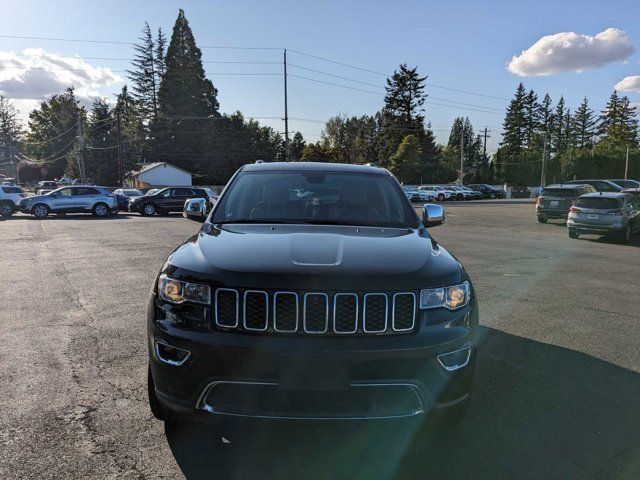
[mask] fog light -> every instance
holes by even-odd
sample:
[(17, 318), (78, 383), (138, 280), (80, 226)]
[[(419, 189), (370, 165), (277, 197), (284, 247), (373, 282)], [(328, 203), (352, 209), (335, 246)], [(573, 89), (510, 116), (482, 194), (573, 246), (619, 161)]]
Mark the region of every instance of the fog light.
[(454, 371), (464, 367), (469, 363), (471, 352), (471, 347), (467, 347), (462, 349), (438, 355), (437, 358), (439, 362), (445, 370), (450, 371)]
[(155, 348), (156, 358), (163, 363), (173, 366), (179, 366), (185, 363), (190, 356), (190, 351), (176, 347), (171, 346), (163, 342), (156, 340), (155, 343)]

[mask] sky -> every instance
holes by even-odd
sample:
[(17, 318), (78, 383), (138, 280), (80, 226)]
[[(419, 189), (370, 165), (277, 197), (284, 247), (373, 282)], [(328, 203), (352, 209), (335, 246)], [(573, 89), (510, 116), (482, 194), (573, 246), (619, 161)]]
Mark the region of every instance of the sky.
[[(73, 83), (87, 104), (95, 96), (113, 97), (126, 81), (126, 70), (133, 53), (130, 43), (136, 41), (146, 20), (154, 31), (160, 26), (169, 37), (179, 8), (183, 8), (202, 52), (207, 74), (218, 90), (221, 112), (239, 111), (283, 132), (282, 48), (288, 48), (288, 100), (291, 131), (300, 130), (308, 141), (318, 141), (325, 120), (339, 113), (349, 115), (372, 114), (382, 107), (386, 74), (390, 74), (402, 63), (418, 67), (419, 74), (428, 75), (424, 117), (431, 123), (439, 142), (446, 142), (454, 117), (468, 116), (477, 132), (489, 128), (488, 152), (493, 154), (499, 143), (504, 110), (519, 81), (542, 96), (548, 92), (555, 102), (562, 94), (570, 108), (575, 109), (586, 95), (595, 110), (600, 111), (616, 85), (635, 103), (640, 105), (640, 0), (617, 1), (467, 1), (263, 1), (189, 1), (149, 0), (96, 2), (61, 0), (4, 1), (3, 20), (0, 30), (0, 93), (15, 101), (23, 119), (39, 101)], [(89, 40), (93, 42), (8, 38), (3, 36)], [(302, 52), (364, 69), (359, 70), (298, 53)], [(256, 49), (212, 48), (204, 47), (251, 47)], [(212, 62), (275, 62), (247, 64)]]

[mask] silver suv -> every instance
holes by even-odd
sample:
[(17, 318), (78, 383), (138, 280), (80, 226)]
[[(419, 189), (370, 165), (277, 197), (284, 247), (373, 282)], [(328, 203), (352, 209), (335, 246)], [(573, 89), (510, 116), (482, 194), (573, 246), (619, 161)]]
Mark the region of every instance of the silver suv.
[(63, 214), (68, 213), (91, 213), (95, 216), (100, 217), (104, 217), (117, 210), (117, 203), (115, 195), (108, 188), (93, 186), (67, 186), (55, 190), (45, 195), (38, 195), (22, 199), (19, 203), (18, 207), (22, 212), (31, 214), (37, 218), (44, 218), (51, 213)]
[(624, 193), (589, 193), (579, 197), (574, 206), (570, 208), (567, 223), (570, 238), (577, 238), (581, 234), (595, 234), (617, 236), (625, 242), (629, 242), (632, 234), (640, 231), (640, 200), (632, 195)]
[(8, 217), (12, 215), (16, 209), (18, 204), (21, 199), (27, 196), (23, 189), (21, 187), (8, 185), (0, 185), (0, 216), (4, 217)]

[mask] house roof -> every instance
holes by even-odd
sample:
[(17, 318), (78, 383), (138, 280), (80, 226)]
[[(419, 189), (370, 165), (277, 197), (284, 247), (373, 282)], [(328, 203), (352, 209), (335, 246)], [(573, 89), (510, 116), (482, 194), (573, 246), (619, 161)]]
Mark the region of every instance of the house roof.
[(139, 169), (134, 171), (128, 172), (127, 176), (133, 177), (161, 166), (169, 166), (176, 169), (192, 175), (192, 173), (182, 168), (176, 166), (167, 162), (155, 162), (148, 164), (144, 165)]

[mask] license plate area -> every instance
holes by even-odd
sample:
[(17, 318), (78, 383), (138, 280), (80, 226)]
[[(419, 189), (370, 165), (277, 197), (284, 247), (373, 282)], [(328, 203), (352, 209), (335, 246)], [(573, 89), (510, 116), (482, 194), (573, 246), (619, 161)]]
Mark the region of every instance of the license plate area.
[(350, 362), (348, 357), (340, 355), (312, 355), (282, 354), (280, 358), (279, 371), (279, 387), (284, 390), (300, 390), (331, 391), (344, 390), (350, 386)]
[(550, 204), (553, 208), (554, 207), (559, 205), (559, 201), (552, 201), (551, 200)]
[(598, 219), (598, 215), (596, 214), (588, 214), (587, 218), (590, 219), (596, 220)]

